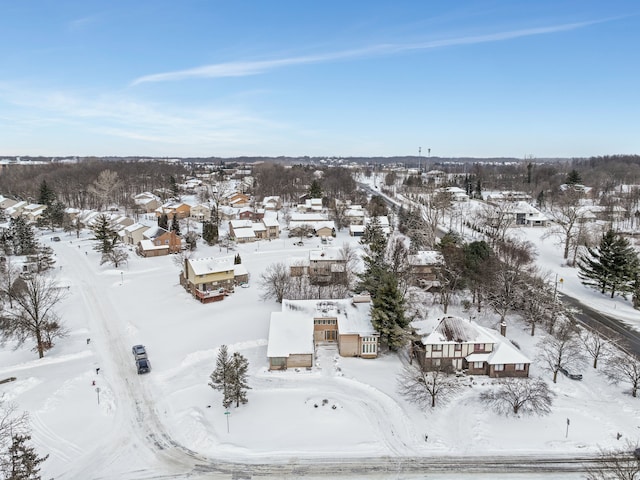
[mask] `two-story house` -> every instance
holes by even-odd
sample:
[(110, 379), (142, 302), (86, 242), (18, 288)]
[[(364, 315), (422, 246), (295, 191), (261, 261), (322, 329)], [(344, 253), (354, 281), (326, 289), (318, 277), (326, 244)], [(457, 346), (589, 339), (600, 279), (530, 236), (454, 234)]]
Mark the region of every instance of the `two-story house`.
[(192, 295), (198, 300), (203, 303), (208, 303), (214, 301), (222, 300), (225, 294), (233, 291), (236, 280), (236, 266), (240, 276), (246, 277), (246, 270), (243, 266), (234, 264), (234, 256), (217, 258), (185, 259), (182, 271), (180, 275), (180, 284)]
[(371, 299), (367, 294), (351, 298), (334, 300), (282, 300), (282, 311), (271, 313), (267, 352), (270, 370), (278, 370), (290, 368), (310, 368), (314, 365), (315, 347), (319, 345), (335, 345), (340, 355), (346, 357), (377, 358), (380, 337), (371, 324)]
[(174, 231), (170, 231), (158, 226), (154, 226), (143, 232), (143, 240), (139, 241), (137, 249), (137, 253), (144, 257), (150, 257), (166, 255), (172, 253), (176, 253), (180, 252), (182, 243), (180, 237)]
[(411, 348), (411, 353), (425, 370), (465, 371), (469, 374), (478, 375), (487, 375), (491, 377), (528, 377), (529, 373), (530, 360), (505, 337), (497, 332), (480, 326), (473, 321), (451, 316), (447, 316), (441, 319), (432, 332), (422, 337), (421, 341), (413, 342)]

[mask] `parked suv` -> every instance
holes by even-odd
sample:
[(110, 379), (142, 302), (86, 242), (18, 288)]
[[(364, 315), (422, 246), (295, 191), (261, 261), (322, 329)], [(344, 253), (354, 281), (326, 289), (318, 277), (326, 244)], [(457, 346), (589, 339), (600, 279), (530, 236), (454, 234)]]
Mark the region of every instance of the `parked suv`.
[(150, 363), (148, 359), (146, 358), (140, 358), (136, 360), (137, 373), (140, 374), (149, 373), (151, 369)]
[(582, 374), (581, 374), (570, 372), (566, 369), (560, 366), (559, 370), (562, 374), (573, 380), (582, 380)]
[(134, 345), (132, 348), (132, 353), (134, 357), (135, 360), (142, 359), (146, 359), (147, 355), (145, 347), (142, 345)]

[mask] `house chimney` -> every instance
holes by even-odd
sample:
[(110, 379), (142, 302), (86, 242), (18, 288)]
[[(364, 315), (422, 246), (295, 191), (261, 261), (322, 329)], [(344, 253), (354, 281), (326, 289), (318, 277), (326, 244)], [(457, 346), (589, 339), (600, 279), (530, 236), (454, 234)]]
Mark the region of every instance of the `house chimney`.
[(506, 337), (506, 330), (507, 326), (506, 322), (501, 322), (500, 327), (500, 333), (501, 335)]

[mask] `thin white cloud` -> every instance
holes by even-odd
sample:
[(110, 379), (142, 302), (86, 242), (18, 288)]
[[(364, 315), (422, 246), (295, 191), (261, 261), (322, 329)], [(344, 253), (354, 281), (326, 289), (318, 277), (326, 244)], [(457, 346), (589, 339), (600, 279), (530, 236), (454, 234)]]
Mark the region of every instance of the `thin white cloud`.
[(492, 34), (444, 39), (420, 43), (396, 44), (382, 44), (364, 48), (313, 55), (258, 61), (230, 62), (209, 65), (183, 70), (148, 75), (137, 78), (131, 83), (132, 87), (143, 83), (173, 81), (194, 78), (207, 78), (238, 77), (256, 75), (288, 66), (328, 62), (343, 59), (385, 55), (415, 50), (425, 50), (452, 46), (476, 44), (502, 41), (529, 36), (542, 35), (577, 29), (592, 25), (602, 21), (592, 21), (502, 32)]

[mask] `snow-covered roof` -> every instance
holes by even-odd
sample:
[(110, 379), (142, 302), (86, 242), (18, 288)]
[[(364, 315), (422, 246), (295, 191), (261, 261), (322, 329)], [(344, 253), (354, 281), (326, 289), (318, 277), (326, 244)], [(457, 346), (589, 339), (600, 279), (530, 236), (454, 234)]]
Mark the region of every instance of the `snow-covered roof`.
[(139, 241), (140, 245), (140, 246), (144, 251), (155, 250), (168, 249), (170, 245), (156, 245), (150, 240), (145, 240), (147, 239)]
[(262, 221), (266, 227), (274, 227), (279, 226), (279, 222), (277, 218), (271, 217), (266, 217), (262, 219)]
[(343, 255), (342, 257), (341, 249), (337, 248), (327, 247), (329, 248), (317, 249), (313, 249), (309, 251), (309, 257), (310, 261), (340, 261), (344, 260)]
[(292, 213), (290, 217), (292, 222), (309, 222), (326, 221), (327, 219), (326, 215), (317, 213)]
[(133, 224), (125, 227), (123, 230), (128, 233), (134, 232), (143, 229), (148, 230), (150, 227), (144, 225), (139, 223), (135, 223)]
[(234, 219), (229, 222), (231, 226), (234, 230), (244, 228), (251, 228), (253, 222), (250, 220), (246, 220)]
[(147, 239), (154, 239), (166, 233), (168, 233), (168, 230), (156, 225), (156, 226), (151, 227), (143, 233), (143, 236)]
[(271, 312), (268, 340), (267, 355), (269, 358), (276, 357), (288, 357), (292, 354), (314, 354), (314, 349), (313, 332), (314, 328), (313, 321), (301, 314), (295, 314), (291, 312)]
[(444, 263), (444, 259), (441, 253), (437, 251), (429, 250), (425, 250), (416, 252), (416, 254), (412, 254), (407, 256), (407, 261), (409, 265), (420, 265), (424, 266), (429, 265), (439, 265)]
[(234, 270), (234, 257), (229, 256), (229, 257), (214, 258), (210, 257), (198, 259), (188, 259), (187, 261), (190, 265), (195, 275), (203, 275), (225, 271)]
[(234, 234), (235, 238), (242, 239), (256, 238), (255, 237), (255, 233), (253, 228), (249, 227), (247, 228), (234, 228)]
[(527, 364), (532, 361), (521, 352), (506, 338), (503, 337), (498, 339), (493, 351), (486, 362), (491, 365), (502, 364), (518, 364), (522, 363)]
[(466, 320), (459, 317), (448, 316), (443, 318), (431, 333), (422, 339), (423, 344), (427, 345), (449, 343), (495, 343), (495, 338), (487, 333), (481, 327), (471, 320)]

